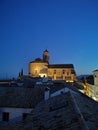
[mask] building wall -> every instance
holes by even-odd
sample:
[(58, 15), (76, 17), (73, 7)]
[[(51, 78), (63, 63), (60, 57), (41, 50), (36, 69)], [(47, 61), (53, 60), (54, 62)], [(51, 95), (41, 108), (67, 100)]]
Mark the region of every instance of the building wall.
[(94, 80), (94, 94), (98, 102), (98, 70), (96, 70), (93, 72)]
[(96, 85), (97, 87), (98, 83), (98, 70), (96, 70), (96, 72), (95, 70), (93, 74), (94, 78), (94, 85)]
[(72, 74), (71, 72), (72, 68), (49, 68), (48, 71), (48, 77), (51, 77), (53, 81), (54, 80), (64, 80), (68, 82), (73, 82), (76, 78), (75, 74)]
[(93, 85), (86, 83), (85, 82), (84, 89), (84, 93), (88, 96), (92, 98), (94, 97), (94, 88), (93, 90), (94, 86)]
[(94, 85), (94, 94), (97, 100), (98, 100), (98, 86), (96, 85)]
[(74, 68), (58, 68), (60, 67), (56, 68), (48, 68), (49, 61), (50, 59), (50, 55), (48, 51), (46, 49), (43, 53), (43, 57), (42, 61), (40, 58), (35, 59), (35, 61), (29, 63), (29, 75), (33, 77), (40, 77), (38, 76), (45, 77), (43, 76), (52, 78), (52, 80), (64, 80), (68, 82), (72, 82), (76, 80), (76, 74), (74, 72)]
[[(85, 83), (84, 88), (84, 94), (85, 94), (95, 100), (98, 101), (98, 92), (97, 94), (98, 90), (97, 87), (98, 88), (97, 86), (96, 88), (96, 86), (91, 84)], [(97, 90), (96, 90), (96, 89), (97, 89)]]
[(47, 71), (48, 67), (46, 66), (49, 64), (45, 63), (39, 63), (33, 62), (29, 64), (29, 75), (35, 77), (44, 76), (44, 74), (46, 78), (47, 76)]
[[(4, 123), (12, 122), (21, 121), (23, 118), (23, 113), (29, 113), (33, 110), (30, 108), (12, 108), (8, 107), (10, 108), (2, 107), (4, 108), (0, 108), (0, 121), (1, 125), (4, 121)], [(9, 113), (9, 121), (7, 121), (7, 122), (2, 120), (3, 118), (3, 113), (5, 112)]]
[(52, 80), (65, 80), (67, 82), (72, 82), (76, 80), (76, 75), (72, 73), (73, 69), (74, 68), (48, 68), (48, 64), (46, 63), (39, 63), (33, 62), (29, 64), (29, 72), (30, 76), (37, 77), (41, 76), (42, 78), (43, 76), (52, 78)]

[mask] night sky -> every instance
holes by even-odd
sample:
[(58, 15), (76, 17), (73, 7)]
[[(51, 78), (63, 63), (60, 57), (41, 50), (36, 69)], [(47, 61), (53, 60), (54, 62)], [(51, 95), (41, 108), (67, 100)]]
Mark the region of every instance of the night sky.
[(74, 64), (77, 75), (86, 74), (92, 74), (92, 70), (98, 69), (98, 0), (0, 0), (0, 78), (3, 78), (17, 77), (20, 70), (23, 68), (24, 74), (28, 74), (28, 63), (38, 57), (42, 58), (42, 53), (46, 48), (50, 53), (50, 62), (51, 64), (55, 63), (62, 64), (70, 63)]

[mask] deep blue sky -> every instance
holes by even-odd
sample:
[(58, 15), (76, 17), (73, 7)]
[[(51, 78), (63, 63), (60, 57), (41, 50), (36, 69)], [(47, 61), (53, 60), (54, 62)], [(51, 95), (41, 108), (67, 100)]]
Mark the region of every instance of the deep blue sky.
[(73, 63), (76, 71), (77, 75), (84, 74), (92, 74), (92, 70), (98, 69), (98, 0), (0, 0), (0, 77), (8, 77), (17, 76), (22, 67), (24, 69), (24, 73), (27, 74), (28, 72), (28, 63), (38, 57), (42, 57), (42, 54), (45, 49), (48, 49), (50, 53), (50, 63)]

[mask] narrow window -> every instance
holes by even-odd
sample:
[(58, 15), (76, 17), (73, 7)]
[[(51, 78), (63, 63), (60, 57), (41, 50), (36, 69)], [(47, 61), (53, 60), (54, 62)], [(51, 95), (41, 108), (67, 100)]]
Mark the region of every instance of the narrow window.
[(67, 75), (69, 75), (69, 72), (67, 72)]
[(4, 121), (9, 121), (9, 113), (7, 112), (3, 112), (2, 119)]
[(65, 70), (62, 70), (62, 74), (65, 74)]
[(54, 70), (54, 74), (56, 74), (56, 70)]
[(27, 113), (23, 113), (23, 120), (25, 120), (28, 114)]

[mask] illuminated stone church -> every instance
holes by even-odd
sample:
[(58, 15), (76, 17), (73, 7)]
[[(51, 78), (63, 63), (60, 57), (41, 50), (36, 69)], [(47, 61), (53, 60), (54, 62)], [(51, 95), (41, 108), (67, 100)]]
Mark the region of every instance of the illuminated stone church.
[(49, 63), (50, 57), (48, 50), (45, 50), (43, 53), (43, 59), (37, 58), (33, 61), (29, 63), (29, 75), (32, 77), (48, 77), (52, 79), (53, 80), (65, 80), (67, 82), (74, 82), (76, 79), (76, 75), (73, 64), (51, 64)]

